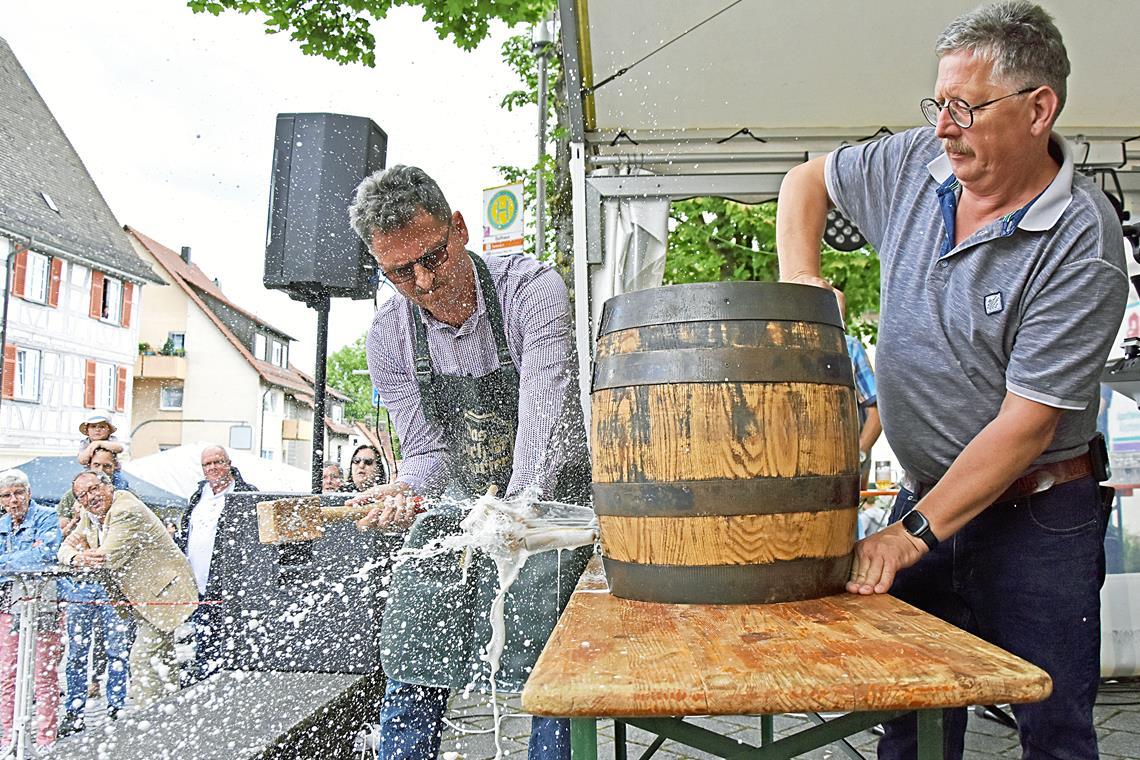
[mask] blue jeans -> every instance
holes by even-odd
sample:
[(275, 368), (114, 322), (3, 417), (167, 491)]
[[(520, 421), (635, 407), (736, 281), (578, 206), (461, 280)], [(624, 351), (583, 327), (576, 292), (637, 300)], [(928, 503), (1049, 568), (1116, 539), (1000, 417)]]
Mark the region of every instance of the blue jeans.
[[(890, 593), (1044, 669), (1053, 678), (1053, 696), (1040, 703), (1012, 706), (1019, 726), (1023, 760), (1058, 759), (1085, 760), (1099, 757), (1091, 715), (1099, 681), (1100, 625), (1100, 589), (1105, 575), (1103, 539), (1106, 516), (1101, 507), (1098, 484), (1089, 476), (1029, 497), (992, 505), (914, 565), (898, 574)], [(910, 760), (916, 753), (916, 721), (912, 715), (887, 723), (878, 751), (879, 760)], [(958, 759), (963, 755), (966, 708), (944, 710), (944, 757)], [(904, 488), (897, 497), (891, 517), (892, 524), (914, 507), (918, 499)]]
[[(449, 690), (445, 688), (414, 685), (388, 680), (381, 708), (380, 760), (435, 760), (439, 752)], [(532, 720), (528, 752), (529, 760), (566, 760), (570, 757), (569, 720), (543, 718), (535, 716)]]
[(108, 707), (121, 709), (125, 702), (128, 673), (128, 657), (133, 639), (133, 623), (119, 617), (112, 606), (90, 603), (110, 601), (106, 591), (98, 587), (96, 592), (88, 588), (91, 584), (84, 584), (83, 591), (76, 596), (67, 607), (67, 659), (65, 668), (66, 684), (65, 710), (70, 713), (82, 713), (86, 705), (88, 694), (88, 658), (96, 626), (102, 626), (107, 662), (106, 698)]

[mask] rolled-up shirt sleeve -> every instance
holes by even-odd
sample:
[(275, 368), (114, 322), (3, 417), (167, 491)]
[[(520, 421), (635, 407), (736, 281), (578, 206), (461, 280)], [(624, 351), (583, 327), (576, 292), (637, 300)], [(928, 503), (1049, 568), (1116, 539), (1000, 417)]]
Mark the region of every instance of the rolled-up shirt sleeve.
[(377, 313), (366, 340), (366, 356), (373, 385), (379, 390), (399, 437), (402, 459), (397, 480), (405, 483), (418, 493), (425, 494), (441, 490), (446, 484), (450, 469), (449, 454), (441, 427), (427, 419), (423, 411), (419, 387), (413, 370), (412, 343), (404, 321), (390, 318), (398, 305), (390, 302)]
[(573, 379), (575, 366), (572, 324), (566, 287), (556, 271), (547, 269), (524, 285), (509, 306), (513, 313), (507, 323), (521, 326), (519, 418), (515, 441), (513, 473), (506, 494), (513, 495), (537, 483), (546, 497), (552, 495), (567, 447), (563, 441), (568, 399), (568, 390)]

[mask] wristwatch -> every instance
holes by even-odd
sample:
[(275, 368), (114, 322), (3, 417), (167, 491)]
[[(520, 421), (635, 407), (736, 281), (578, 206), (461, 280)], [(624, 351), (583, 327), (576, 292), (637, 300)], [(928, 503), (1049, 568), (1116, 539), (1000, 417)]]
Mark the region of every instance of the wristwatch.
[(932, 550), (938, 545), (939, 541), (932, 531), (928, 519), (917, 509), (913, 509), (903, 517), (901, 521), (903, 527), (910, 535), (923, 541), (927, 546), (929, 550)]
[(859, 452), (859, 462), (862, 466), (867, 460), (869, 456), (868, 452), (861, 450)]

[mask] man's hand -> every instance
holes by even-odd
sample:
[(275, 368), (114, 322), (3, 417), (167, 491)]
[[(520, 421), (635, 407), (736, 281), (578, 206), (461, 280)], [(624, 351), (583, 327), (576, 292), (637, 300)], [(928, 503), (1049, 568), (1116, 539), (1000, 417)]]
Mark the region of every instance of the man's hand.
[(896, 523), (856, 543), (850, 579), (845, 587), (849, 593), (866, 595), (888, 593), (898, 571), (915, 564), (928, 550), (925, 543), (906, 532), (901, 523)]
[(363, 518), (356, 523), (358, 530), (394, 528), (400, 530), (406, 530), (414, 521), (417, 516), (426, 510), (422, 497), (413, 495), (408, 491), (401, 491), (397, 494), (384, 497), (379, 506), (373, 509)]
[(107, 556), (105, 550), (98, 549), (84, 549), (75, 555), (72, 561), (73, 566), (86, 567), (102, 567), (107, 562)]

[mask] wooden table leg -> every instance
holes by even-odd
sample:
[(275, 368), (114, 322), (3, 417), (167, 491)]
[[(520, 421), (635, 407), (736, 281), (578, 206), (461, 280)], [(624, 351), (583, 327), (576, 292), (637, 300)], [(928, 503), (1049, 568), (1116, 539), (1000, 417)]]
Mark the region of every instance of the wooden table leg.
[(576, 718), (571, 720), (571, 760), (597, 760), (597, 720), (593, 718)]
[(943, 756), (943, 710), (939, 709), (917, 710), (917, 760), (940, 760)]

